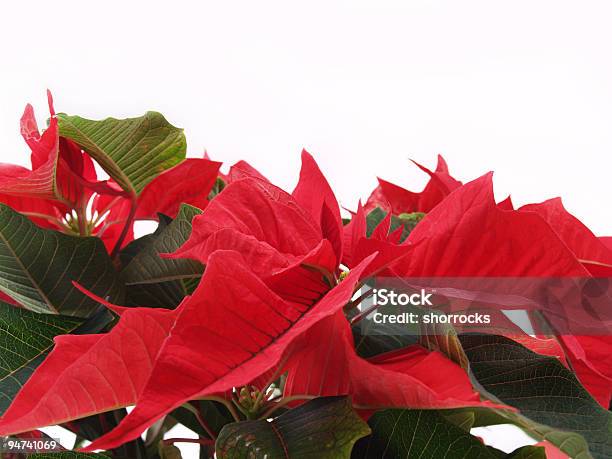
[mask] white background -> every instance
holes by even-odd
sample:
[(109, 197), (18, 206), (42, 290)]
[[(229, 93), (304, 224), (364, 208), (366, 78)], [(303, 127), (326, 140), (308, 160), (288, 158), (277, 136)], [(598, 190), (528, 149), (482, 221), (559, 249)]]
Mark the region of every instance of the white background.
[(443, 153), (456, 176), (464, 181), (494, 169), (497, 197), (511, 193), (516, 203), (535, 202), (561, 194), (567, 207), (600, 235), (612, 234), (612, 213), (609, 207), (612, 106), (612, 3), (604, 1), (426, 1), (192, 2), (133, 2), (109, 0), (101, 2), (5, 2), (0, 19), (0, 161), (28, 164), (27, 148), (19, 136), (18, 121), (26, 101), (34, 104), (40, 121), (46, 117), (45, 88), (53, 90), (57, 110), (93, 118), (108, 116), (136, 116), (151, 108), (163, 112), (171, 122), (186, 129), (190, 156), (199, 156), (206, 149), (213, 158), (231, 163), (245, 158), (282, 187), (291, 188), (297, 177), (302, 146), (313, 152), (344, 206), (354, 208), (358, 198), (367, 198), (377, 175), (417, 191), (426, 180), (408, 161), (409, 157), (434, 167), (436, 153)]

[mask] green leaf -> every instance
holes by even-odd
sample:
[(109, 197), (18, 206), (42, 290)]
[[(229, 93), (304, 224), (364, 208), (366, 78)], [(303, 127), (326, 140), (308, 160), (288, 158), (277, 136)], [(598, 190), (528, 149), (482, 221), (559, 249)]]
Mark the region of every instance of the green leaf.
[(612, 414), (600, 406), (583, 387), (571, 371), (562, 365), (557, 359), (534, 353), (517, 343), (504, 337), (488, 335), (462, 335), (460, 339), (470, 362), (471, 371), (482, 388), (495, 398), (520, 410), (520, 414), (506, 413), (502, 415), (534, 436), (548, 441), (573, 458), (612, 458)]
[[(234, 419), (226, 408), (220, 403), (214, 401), (204, 400), (195, 401), (189, 402), (195, 410), (199, 410), (201, 417), (205, 419), (211, 429), (216, 433), (221, 431), (224, 426), (234, 422)], [(209, 436), (192, 412), (183, 405), (170, 413), (170, 416), (188, 428), (199, 434), (200, 436), (205, 437)]]
[[(77, 437), (77, 443), (72, 449), (80, 447), (83, 440), (93, 441), (105, 434), (114, 429), (118, 424), (127, 414), (126, 410), (124, 408), (97, 414), (73, 420), (61, 426), (74, 433)], [(106, 452), (118, 458), (143, 459), (148, 458), (143, 439), (139, 437), (132, 441), (124, 443), (111, 451)]]
[(166, 259), (160, 257), (160, 253), (170, 253), (176, 251), (189, 238), (192, 228), (192, 221), (195, 216), (203, 212), (199, 209), (189, 205), (183, 204), (174, 220), (151, 239), (129, 263), (121, 273), (127, 285), (142, 284), (151, 284), (178, 280), (188, 278), (199, 278), (203, 271), (203, 266), (197, 261), (186, 259)]
[(209, 202), (211, 200), (219, 194), (225, 188), (226, 184), (222, 178), (218, 177), (217, 178), (213, 187), (209, 193), (208, 198)]
[[(464, 369), (468, 369), (468, 361), (457, 335), (456, 331), (452, 325), (443, 323), (427, 324), (422, 320), (418, 326), (413, 331), (409, 331), (404, 324), (385, 324), (382, 329), (371, 320), (364, 320), (353, 327), (353, 333), (356, 350), (361, 357), (370, 357), (418, 343), (430, 350), (441, 352)], [(407, 311), (419, 315), (437, 313), (429, 309), (410, 305), (402, 308), (402, 311)], [(396, 306), (390, 306), (390, 313), (396, 310)], [(385, 311), (386, 307), (379, 307), (378, 311)]]
[(71, 333), (83, 323), (83, 319), (47, 314), (39, 314), (1, 302), (0, 303), (0, 416), (7, 409), (14, 397), (34, 371), (40, 364), (53, 346), (53, 338), (59, 335)]
[[(125, 304), (128, 306), (142, 306), (166, 308), (174, 308), (180, 304), (184, 297), (190, 293), (189, 287), (181, 280), (173, 280), (154, 283), (137, 283), (126, 285), (126, 297)], [(159, 214), (159, 224), (154, 233), (146, 235), (133, 241), (122, 250), (119, 255), (123, 266), (129, 265), (136, 256), (148, 249), (150, 255), (154, 253), (153, 245), (163, 231), (172, 223), (172, 219), (162, 214)], [(161, 263), (165, 261), (155, 254), (155, 259)], [(199, 282), (198, 278), (194, 281)]]
[(373, 458), (382, 459), (411, 458), (430, 459), (446, 458), (477, 459), (497, 459), (504, 456), (502, 452), (490, 447), (485, 446), (480, 440), (447, 420), (436, 410), (403, 410), (395, 409), (378, 412), (368, 420), (372, 434), (356, 443), (351, 458), (356, 459), (368, 459)]
[(70, 451), (61, 451), (63, 452), (45, 453), (38, 453), (29, 455), (27, 459), (108, 459), (111, 457), (102, 453), (85, 453)]
[(173, 126), (158, 112), (147, 112), (143, 117), (120, 119), (110, 118), (98, 121), (58, 113), (59, 131), (61, 136), (73, 140), (92, 156), (111, 177), (129, 194), (139, 194), (148, 183), (162, 172), (178, 164), (186, 157), (186, 140), (182, 129)]
[(353, 410), (347, 397), (323, 397), (315, 399), (287, 412), (270, 422), (265, 420), (239, 422), (226, 425), (220, 432), (216, 442), (216, 454), (219, 459), (261, 459), (265, 458), (318, 459), (336, 459), (349, 458), (354, 442), (369, 433), (368, 426)]
[(391, 324), (385, 325), (385, 329), (389, 334), (380, 334), (370, 333), (368, 329), (375, 325), (370, 321), (364, 321), (352, 326), (355, 349), (359, 356), (366, 358), (372, 357), (377, 355), (406, 347), (418, 343), (418, 336), (406, 334), (405, 329), (403, 324)]
[(55, 231), (39, 228), (26, 217), (16, 212), (6, 205), (0, 204), (0, 290), (28, 309), (38, 312), (54, 313), (82, 317), (87, 317), (98, 307), (98, 303), (85, 295), (73, 286), (73, 280), (102, 298), (108, 297), (111, 302), (121, 304), (124, 287), (118, 276), (101, 240), (94, 237), (80, 237), (66, 235)]
[(133, 240), (127, 244), (124, 248), (119, 251), (119, 257), (122, 267), (127, 266), (132, 259), (146, 247), (152, 243), (161, 232), (165, 228), (173, 221), (173, 219), (161, 213), (157, 213), (159, 221), (157, 227), (153, 233), (150, 233)]
[(507, 456), (508, 459), (546, 459), (546, 452), (544, 447), (538, 446), (524, 446), (514, 451)]

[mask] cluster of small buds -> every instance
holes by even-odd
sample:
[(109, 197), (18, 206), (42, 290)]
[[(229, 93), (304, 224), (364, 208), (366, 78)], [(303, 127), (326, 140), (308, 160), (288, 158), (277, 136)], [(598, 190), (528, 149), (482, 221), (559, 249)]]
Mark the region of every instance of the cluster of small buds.
[(235, 391), (235, 395), (234, 397), (235, 403), (243, 414), (249, 419), (257, 419), (261, 413), (267, 409), (271, 400), (275, 393), (275, 389), (273, 385), (269, 385), (264, 392), (253, 386), (243, 386), (239, 391)]

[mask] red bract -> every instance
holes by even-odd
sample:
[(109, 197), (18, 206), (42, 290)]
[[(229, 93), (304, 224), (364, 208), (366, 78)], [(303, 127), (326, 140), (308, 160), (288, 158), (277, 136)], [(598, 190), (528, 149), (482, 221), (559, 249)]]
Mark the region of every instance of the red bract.
[(209, 254), (219, 249), (235, 249), (242, 253), (252, 270), (263, 276), (273, 276), (295, 265), (309, 266), (323, 272), (331, 282), (339, 273), (339, 267), (345, 244), (349, 245), (350, 268), (377, 251), (377, 257), (364, 272), (364, 276), (371, 275), (407, 253), (409, 247), (366, 238), (365, 226), (351, 226), (353, 234), (344, 236), (338, 205), (329, 185), (311, 156), (306, 152), (302, 153), (303, 164), (299, 182), (292, 196), (260, 178), (248, 176), (232, 183), (198, 216), (194, 218), (191, 238), (171, 257), (178, 258), (193, 258), (206, 265)]
[(376, 207), (380, 207), (395, 214), (418, 212), (428, 212), (443, 200), (448, 194), (461, 185), (461, 183), (452, 177), (449, 172), (447, 164), (440, 154), (438, 157), (438, 163), (435, 171), (433, 172), (425, 167), (413, 161), (418, 167), (430, 176), (430, 180), (421, 192), (411, 192), (399, 186), (379, 178), (379, 185), (372, 193), (368, 199), (365, 208), (369, 211)]
[[(609, 277), (612, 272), (612, 252), (601, 239), (596, 237), (590, 230), (564, 208), (559, 198), (549, 200), (539, 204), (532, 204), (521, 207), (521, 211), (536, 213), (546, 220), (566, 246), (572, 251), (576, 258), (594, 277)], [(568, 356), (581, 382), (600, 403), (603, 407), (608, 408), (612, 397), (612, 336), (560, 336), (562, 341), (568, 349)]]
[(68, 335), (55, 338), (55, 348), (24, 386), (0, 421), (0, 435), (9, 435), (30, 430), (34, 428), (57, 424), (134, 404), (147, 381), (159, 349), (167, 336), (177, 312), (160, 309), (132, 308), (123, 310), (115, 308), (116, 312), (121, 312), (121, 319), (109, 334), (74, 336)]
[(588, 273), (577, 261), (574, 255), (559, 238), (550, 226), (539, 215), (529, 212), (503, 210), (496, 205), (493, 194), (492, 175), (488, 174), (461, 187), (451, 194), (422, 220), (410, 235), (407, 241), (412, 243), (412, 251), (402, 261), (393, 267), (397, 275), (409, 277), (522, 277), (556, 277), (583, 276)]
[[(159, 212), (174, 218), (182, 202), (204, 208), (208, 201), (208, 195), (215, 182), (221, 164), (207, 159), (189, 159), (159, 175), (146, 186), (135, 202), (112, 180), (98, 181), (93, 159), (71, 140), (60, 137), (51, 95), (48, 91), (50, 118), (48, 128), (41, 134), (38, 129), (32, 106), (28, 104), (21, 119), (21, 132), (31, 151), (31, 170), (16, 165), (0, 164), (0, 201), (30, 217), (34, 222), (44, 227), (69, 233), (98, 236), (102, 239), (110, 252), (116, 245), (126, 227), (120, 246), (125, 245), (133, 239), (132, 220), (157, 220)], [(93, 205), (88, 209), (89, 200)]]
[(51, 120), (48, 128), (41, 136), (36, 122), (32, 106), (28, 104), (21, 119), (21, 133), (31, 150), (31, 156), (32, 170), (10, 165), (3, 165), (0, 170), (1, 176), (0, 193), (9, 195), (52, 200), (61, 200), (62, 198), (56, 185), (56, 177), (58, 165), (59, 141), (57, 121), (50, 92), (47, 92)]
[(179, 208), (182, 203), (204, 209), (208, 203), (208, 195), (216, 180), (221, 163), (203, 159), (187, 159), (179, 165), (161, 174), (146, 186), (138, 198), (138, 205), (136, 213), (136, 220), (157, 220), (159, 213), (175, 218)]
[(366, 360), (358, 356), (354, 348), (352, 333), (344, 314), (340, 312), (320, 322), (301, 338), (301, 350), (287, 366), (288, 376), (285, 391), (286, 396), (307, 395), (316, 396), (351, 395), (355, 407), (364, 410), (374, 410), (389, 407), (428, 408), (452, 408), (470, 406), (496, 406), (487, 401), (483, 402), (473, 388), (465, 371), (440, 353), (430, 352), (419, 346), (412, 346)]
[[(317, 323), (342, 309), (352, 296), (354, 286), (362, 271), (370, 260), (367, 260), (312, 307), (285, 301), (268, 288), (248, 267), (240, 255), (234, 252), (217, 251), (210, 256), (205, 275), (193, 296), (182, 305), (176, 322), (158, 355), (148, 383), (129, 416), (114, 430), (91, 445), (86, 449), (111, 448), (134, 438), (163, 415), (189, 400), (227, 391), (248, 384), (263, 374), (291, 359), (296, 340)], [(168, 392), (169, 384), (174, 388)]]
[[(414, 245), (409, 255), (392, 267), (396, 274), (409, 277), (460, 276), (492, 277), (496, 276), (529, 277), (583, 277), (589, 275), (587, 269), (602, 273), (611, 261), (609, 249), (584, 226), (564, 209), (559, 200), (552, 200), (542, 204), (524, 206), (519, 211), (505, 210), (494, 202), (491, 176), (487, 175), (467, 184), (454, 192), (422, 221), (408, 238)], [(611, 393), (612, 364), (602, 356), (610, 354), (611, 345), (609, 336), (591, 337), (561, 337), (570, 352), (569, 356), (581, 381), (597, 400), (605, 407), (609, 406)], [(521, 340), (536, 352), (542, 352), (539, 341)], [(518, 336), (522, 333), (516, 328)]]
[[(490, 311), (495, 323), (482, 336), (479, 325), (414, 327), (414, 335), (374, 336), (361, 326), (371, 310), (363, 308), (370, 276), (480, 280), (608, 277), (612, 270), (612, 242), (595, 236), (556, 199), (515, 209), (510, 198), (495, 203), (491, 173), (463, 185), (451, 176), (441, 156), (435, 172), (417, 164), (431, 179), (419, 194), (382, 180), (369, 199), (344, 221), (333, 190), (310, 153), (303, 151), (299, 179), (292, 193), (280, 189), (244, 160), (223, 173), (218, 162), (205, 158), (185, 159), (185, 135), (155, 111), (138, 118), (96, 121), (62, 114), (56, 115), (49, 95), (50, 126), (41, 134), (29, 105), (21, 121), (22, 134), (31, 151), (31, 169), (0, 164), (0, 200), (44, 228), (44, 232), (6, 205), (0, 206), (0, 287), (0, 322), (14, 340), (0, 348), (0, 392), (13, 401), (7, 409), (0, 399), (0, 435), (27, 435), (35, 429), (60, 423), (94, 441), (86, 450), (107, 449), (112, 457), (147, 456), (166, 430), (185, 417), (185, 409), (200, 425), (202, 457), (241, 457), (254, 451), (267, 457), (349, 457), (354, 444), (354, 457), (411, 457), (411, 451), (433, 458), (456, 447), (485, 456), (497, 454), (468, 433), (473, 422), (512, 422), (571, 455), (605, 457), (612, 444), (608, 409), (612, 393), (612, 341), (609, 336), (574, 336), (555, 329), (548, 300), (523, 306), (530, 286), (509, 284), (508, 292), (522, 294), (516, 302), (502, 303), (504, 293), (484, 299), (459, 288), (446, 295), (452, 312), (500, 299), (501, 310)], [(527, 309), (536, 333), (530, 336), (502, 312), (513, 307)], [(136, 220), (160, 220), (156, 232), (133, 240)], [(90, 302), (81, 316), (41, 315), (37, 311), (71, 313), (71, 301)], [(93, 158), (112, 177), (99, 181)], [(423, 302), (411, 305), (420, 312), (435, 313)], [(175, 441), (168, 438), (159, 444), (159, 455)], [(152, 425), (145, 448), (138, 437)], [(522, 454), (541, 453), (528, 447)], [(370, 429), (373, 434), (355, 444)], [(134, 405), (128, 416), (123, 408)]]

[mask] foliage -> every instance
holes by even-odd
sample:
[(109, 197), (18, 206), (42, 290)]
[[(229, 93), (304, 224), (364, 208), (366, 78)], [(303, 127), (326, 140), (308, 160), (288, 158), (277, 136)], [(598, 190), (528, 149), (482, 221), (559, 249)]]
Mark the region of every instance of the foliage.
[[(495, 203), (490, 174), (464, 184), (453, 178), (441, 156), (435, 171), (417, 164), (431, 178), (422, 192), (412, 192), (382, 179), (367, 201), (343, 220), (335, 194), (311, 155), (304, 151), (298, 184), (291, 193), (277, 187), (243, 160), (221, 174), (220, 164), (207, 158), (185, 158), (186, 136), (156, 111), (137, 118), (95, 121), (55, 112), (49, 95), (50, 123), (39, 133), (31, 105), (22, 116), (22, 133), (31, 153), (31, 169), (0, 163), (0, 435), (23, 439), (42, 434), (36, 429), (58, 424), (76, 433), (81, 451), (41, 452), (30, 457), (47, 458), (98, 457), (179, 458), (181, 441), (198, 442), (202, 457), (260, 458), (541, 458), (548, 457), (612, 458), (612, 420), (609, 409), (612, 386), (612, 338), (608, 336), (568, 336), (549, 331), (532, 338), (512, 323), (495, 335), (468, 334), (449, 325), (435, 334), (375, 336), (360, 327), (362, 297), (356, 293), (370, 276), (421, 277), (608, 277), (612, 271), (612, 252), (606, 239), (597, 238), (556, 200), (514, 209), (510, 200)], [(485, 444), (470, 432), (473, 427), (514, 423), (542, 446), (526, 446), (508, 454)], [(167, 438), (166, 432), (179, 422), (200, 435), (198, 439)], [(157, 231), (135, 239), (134, 221), (158, 220)], [(109, 176), (98, 178), (95, 163)], [(532, 325), (547, 323), (541, 316)]]

